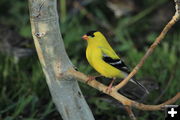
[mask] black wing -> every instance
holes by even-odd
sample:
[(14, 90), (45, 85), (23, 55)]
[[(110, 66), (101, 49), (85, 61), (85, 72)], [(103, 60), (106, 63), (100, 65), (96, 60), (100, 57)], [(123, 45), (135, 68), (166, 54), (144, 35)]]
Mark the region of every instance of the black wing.
[(103, 60), (107, 63), (118, 69), (124, 71), (122, 72), (130, 73), (130, 71), (127, 66), (126, 66), (122, 60), (118, 59), (112, 59), (111, 57), (104, 55), (103, 56)]
[[(110, 57), (106, 55), (103, 55), (103, 60), (107, 63), (122, 71), (128, 74), (130, 73), (130, 71), (127, 66), (126, 66), (122, 60), (118, 59), (113, 59)], [(148, 94), (149, 93), (147, 89), (142, 85), (140, 84), (142, 83), (140, 83), (134, 79), (131, 79), (130, 81), (136, 84), (142, 88), (143, 88), (144, 91)]]

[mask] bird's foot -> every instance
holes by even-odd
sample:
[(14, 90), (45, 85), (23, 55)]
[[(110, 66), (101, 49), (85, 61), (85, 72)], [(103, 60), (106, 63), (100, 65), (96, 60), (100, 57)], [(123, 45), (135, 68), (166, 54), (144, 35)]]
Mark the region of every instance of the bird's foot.
[(106, 89), (105, 91), (109, 94), (112, 92), (112, 85), (109, 85)]
[(86, 82), (87, 83), (91, 82), (93, 79), (94, 81), (97, 76), (88, 76), (88, 78)]
[(116, 78), (113, 78), (113, 79), (109, 85), (106, 89), (106, 91), (109, 95), (112, 91), (113, 84)]

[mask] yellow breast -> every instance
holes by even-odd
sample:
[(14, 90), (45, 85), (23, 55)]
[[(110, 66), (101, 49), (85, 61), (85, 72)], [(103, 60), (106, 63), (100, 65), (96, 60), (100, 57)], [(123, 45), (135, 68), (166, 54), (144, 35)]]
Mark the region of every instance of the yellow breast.
[(90, 65), (98, 72), (103, 76), (110, 78), (115, 77), (124, 77), (124, 74), (121, 73), (120, 70), (119, 70), (116, 68), (110, 65), (104, 61), (103, 62), (102, 55), (103, 55), (101, 50), (98, 48), (96, 48), (92, 46), (88, 46), (86, 50), (86, 57)]

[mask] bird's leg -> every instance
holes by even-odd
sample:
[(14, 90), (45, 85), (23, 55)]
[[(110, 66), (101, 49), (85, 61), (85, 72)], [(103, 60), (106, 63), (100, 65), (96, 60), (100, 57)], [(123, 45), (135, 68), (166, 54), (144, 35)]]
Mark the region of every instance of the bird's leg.
[(87, 83), (91, 81), (97, 79), (95, 78), (102, 76), (100, 75), (96, 76), (88, 76), (88, 78), (86, 82)]
[(111, 82), (106, 90), (107, 93), (108, 91), (108, 93), (112, 92), (112, 87), (114, 82), (116, 78), (114, 76)]

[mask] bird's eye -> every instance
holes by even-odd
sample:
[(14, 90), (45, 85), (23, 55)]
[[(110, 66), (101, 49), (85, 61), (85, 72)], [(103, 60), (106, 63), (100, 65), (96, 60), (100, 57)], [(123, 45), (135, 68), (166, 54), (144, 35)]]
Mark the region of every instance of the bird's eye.
[(95, 36), (94, 33), (98, 31), (91, 31), (85, 34), (88, 36), (94, 37)]

